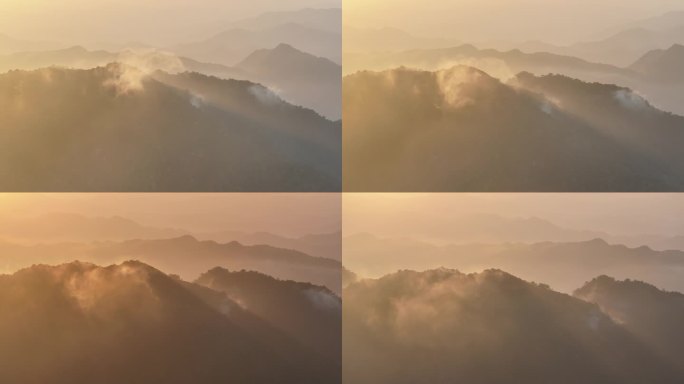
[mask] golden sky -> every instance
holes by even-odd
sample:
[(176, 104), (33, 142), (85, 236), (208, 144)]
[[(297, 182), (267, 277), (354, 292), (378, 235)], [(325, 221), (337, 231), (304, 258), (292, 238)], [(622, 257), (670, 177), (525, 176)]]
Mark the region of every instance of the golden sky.
[(684, 194), (575, 194), (524, 194), (508, 193), (474, 194), (466, 193), (398, 194), (346, 194), (343, 198), (343, 231), (347, 234), (367, 232), (383, 236), (410, 236), (416, 222), (424, 232), (424, 222), (432, 222), (435, 228), (441, 228), (460, 217), (476, 214), (495, 215), (512, 218), (525, 218), (536, 217), (570, 229), (600, 231), (618, 235), (652, 234), (669, 236), (684, 235)]
[(24, 0), (0, 0), (0, 34), (5, 34), (16, 38), (42, 41), (46, 40), (69, 44), (81, 44), (107, 42), (127, 43), (133, 41), (138, 41), (163, 45), (189, 41), (221, 31), (229, 22), (251, 17), (270, 11), (296, 10), (303, 8), (323, 8), (340, 7), (341, 0), (253, 0), (247, 1), (235, 0)]
[(198, 232), (230, 230), (249, 232), (265, 231), (288, 236), (299, 236), (307, 234), (340, 231), (341, 199), (339, 194), (327, 193), (230, 193), (212, 194), (190, 193), (163, 193), (115, 194), (100, 193), (82, 194), (0, 194), (0, 215), (23, 216), (31, 217), (51, 213), (74, 213), (88, 216), (101, 217), (122, 216), (146, 225), (167, 228), (180, 228)]
[(468, 0), (344, 0), (344, 25), (367, 28), (394, 27), (419, 35), (437, 37), (453, 37), (468, 42), (507, 40), (521, 41), (534, 40), (543, 40), (554, 43), (570, 43), (600, 35), (617, 26), (636, 20), (657, 16), (672, 10), (684, 10), (684, 3), (679, 0)]

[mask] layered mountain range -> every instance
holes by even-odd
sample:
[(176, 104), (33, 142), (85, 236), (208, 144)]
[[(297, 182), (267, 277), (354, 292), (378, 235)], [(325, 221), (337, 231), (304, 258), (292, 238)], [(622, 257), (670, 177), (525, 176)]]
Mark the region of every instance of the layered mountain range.
[(617, 244), (609, 244), (602, 239), (574, 242), (503, 243), (473, 243), (438, 245), (409, 239), (376, 237), (368, 234), (362, 234), (344, 238), (344, 265), (362, 276), (378, 277), (398, 269), (414, 269), (448, 267), (458, 269), (464, 272), (476, 272), (488, 268), (502, 269), (524, 279), (547, 284), (557, 291), (569, 293), (584, 282), (598, 275), (603, 274), (622, 279), (634, 279), (648, 282), (664, 289), (684, 291), (681, 275), (684, 264), (684, 252), (677, 250), (657, 251), (645, 246), (631, 248)]
[(0, 242), (2, 253), (0, 264), (4, 272), (11, 272), (37, 264), (46, 263), (52, 265), (77, 260), (104, 265), (135, 259), (151, 265), (168, 273), (179, 275), (186, 280), (196, 279), (201, 273), (215, 267), (223, 267), (232, 270), (249, 270), (258, 271), (282, 279), (309, 282), (327, 287), (338, 294), (341, 288), (340, 261), (311, 256), (298, 251), (263, 245), (246, 246), (236, 242), (222, 244), (212, 241), (200, 241), (187, 235), (177, 238), (150, 240), (130, 240), (115, 242), (108, 241), (104, 242), (57, 243), (25, 245), (9, 242)]
[(168, 47), (170, 51), (199, 60), (228, 65), (234, 65), (254, 51), (275, 46), (282, 43), (290, 45), (314, 55), (327, 58), (339, 64), (341, 63), (342, 37), (341, 25), (342, 15), (341, 9), (306, 9), (295, 11), (266, 13), (253, 18), (240, 21), (233, 23), (225, 30), (204, 40)]
[(141, 50), (126, 50), (119, 52), (111, 52), (102, 50), (92, 51), (79, 46), (50, 51), (36, 51), (15, 53), (0, 57), (0, 73), (18, 69), (31, 70), (52, 67), (61, 67), (73, 69), (90, 69), (118, 62), (149, 72), (156, 70), (179, 72), (195, 72), (224, 79), (246, 80), (264, 85), (284, 99), (291, 103), (313, 109), (330, 120), (339, 120), (341, 116), (341, 66), (328, 59), (315, 56), (283, 43), (277, 43), (250, 53), (239, 62), (232, 66), (211, 62), (202, 62), (188, 56), (178, 56), (170, 52), (151, 49)]
[(345, 74), (351, 74), (361, 70), (387, 70), (400, 66), (428, 70), (447, 69), (459, 64), (476, 67), (506, 82), (520, 72), (529, 72), (537, 75), (560, 74), (588, 82), (597, 82), (607, 84), (615, 84), (632, 89), (661, 109), (683, 115), (682, 98), (684, 91), (684, 82), (678, 70), (684, 60), (681, 44), (674, 44), (663, 49), (647, 50), (635, 61), (623, 67), (588, 61), (577, 57), (545, 52), (525, 52), (518, 49), (509, 50), (479, 49), (472, 45), (467, 44), (437, 49), (422, 48), (396, 52), (385, 52), (366, 54), (347, 55), (344, 68)]
[(89, 216), (72, 213), (51, 213), (33, 216), (17, 217), (10, 215), (0, 217), (0, 239), (14, 243), (27, 245), (65, 243), (120, 242), (131, 240), (156, 240), (177, 238), (190, 235), (201, 241), (213, 241), (219, 243), (229, 243), (235, 241), (245, 245), (268, 245), (273, 247), (298, 251), (313, 256), (341, 261), (341, 252), (342, 240), (340, 231), (327, 233), (314, 233), (293, 237), (267, 232), (254, 232), (230, 230), (216, 231), (192, 231), (184, 228), (162, 227), (141, 224), (127, 217), (117, 216), (106, 217), (98, 216)]

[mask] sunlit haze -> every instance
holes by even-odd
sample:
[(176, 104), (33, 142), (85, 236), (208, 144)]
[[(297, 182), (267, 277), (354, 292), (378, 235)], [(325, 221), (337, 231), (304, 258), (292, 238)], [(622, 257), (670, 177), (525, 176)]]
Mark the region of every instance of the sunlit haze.
[(150, 0), (140, 1), (124, 0), (120, 1), (110, 0), (68, 0), (57, 2), (42, 0), (12, 0), (0, 2), (0, 33), (18, 39), (45, 41), (67, 44), (128, 43), (133, 42), (157, 45), (171, 45), (208, 37), (225, 29), (228, 23), (256, 16), (265, 12), (288, 11), (306, 8), (340, 8), (340, 0), (293, 0), (285, 2), (273, 0), (240, 1), (234, 0), (205, 0), (201, 1), (181, 0)]
[(136, 221), (144, 225), (166, 228), (180, 228), (191, 231), (208, 231), (237, 230), (247, 232), (264, 231), (289, 236), (299, 236), (307, 234), (332, 232), (340, 230), (340, 194), (266, 194), (0, 194), (0, 215), (6, 218), (11, 216), (22, 217), (33, 217), (53, 213), (71, 213), (92, 217), (103, 217), (120, 216)]
[(424, 224), (429, 218), (433, 227), (443, 232), (449, 231), (443, 226), (450, 222), (467, 219), (469, 215), (485, 214), (513, 218), (536, 218), (546, 220), (558, 225), (577, 230), (602, 231), (618, 235), (648, 234), (674, 236), (684, 234), (684, 197), (677, 194), (451, 194), (418, 194), (403, 193), (399, 194), (348, 194), (344, 196), (344, 232), (348, 234), (367, 232), (386, 236), (407, 235), (419, 230), (425, 232)]
[(619, 26), (635, 20), (658, 16), (666, 12), (684, 8), (680, 0), (608, 0), (602, 1), (580, 0), (576, 1), (556, 0), (435, 0), (401, 2), (386, 0), (349, 0), (344, 3), (345, 25), (362, 28), (374, 28), (393, 27), (418, 35), (434, 37), (452, 37), (468, 42), (543, 40), (551, 43), (568, 44), (597, 37)]

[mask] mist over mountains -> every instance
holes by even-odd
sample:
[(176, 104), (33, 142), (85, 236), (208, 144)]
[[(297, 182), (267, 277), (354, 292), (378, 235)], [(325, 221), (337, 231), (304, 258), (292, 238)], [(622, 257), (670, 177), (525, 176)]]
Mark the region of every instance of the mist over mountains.
[(252, 77), (262, 83), (270, 85), (281, 91), (281, 96), (297, 104), (309, 107), (332, 119), (336, 120), (341, 118), (341, 66), (325, 58), (313, 56), (300, 51), (287, 44), (280, 44), (274, 48), (257, 50), (240, 62), (237, 67), (252, 75)]
[(89, 264), (73, 263), (56, 266), (35, 266), (10, 275), (0, 275), (0, 306), (13, 308), (0, 314), (0, 332), (3, 342), (0, 346), (0, 371), (8, 382), (38, 383), (47, 381), (57, 383), (89, 382), (110, 383), (128, 382), (133, 383), (165, 382), (172, 383), (232, 381), (259, 383), (288, 382), (318, 383), (339, 381), (339, 363), (321, 356), (312, 349), (301, 344), (291, 335), (270, 324), (271, 319), (265, 319), (245, 309), (228, 295), (170, 277), (138, 261), (104, 268)]
[(167, 273), (179, 275), (186, 280), (196, 279), (200, 274), (214, 267), (223, 267), (232, 270), (247, 270), (258, 271), (281, 279), (308, 282), (325, 286), (335, 292), (339, 292), (341, 286), (340, 261), (310, 256), (299, 251), (278, 248), (266, 245), (256, 245), (248, 246), (235, 242), (223, 244), (211, 241), (199, 241), (189, 235), (177, 238), (148, 240), (129, 240), (117, 242), (63, 243), (24, 245), (11, 242), (0, 242), (1, 249), (0, 266), (3, 272), (11, 272), (37, 264), (45, 263), (52, 265), (78, 260), (103, 265), (123, 262), (132, 258), (153, 266)]
[(504, 83), (473, 67), (457, 66), (451, 69), (432, 72), (402, 68), (379, 72), (361, 72), (345, 77), (343, 97), (345, 161), (344, 165), (345, 187), (348, 191), (536, 191), (675, 191), (683, 188), (680, 150), (675, 148), (684, 136), (684, 118), (660, 111), (629, 89), (611, 85), (591, 84), (558, 75), (537, 77), (524, 72)]
[(681, 72), (681, 67), (684, 63), (684, 45), (676, 44), (666, 49), (651, 50), (630, 66), (630, 68), (658, 81), (665, 82), (684, 82), (684, 76)]
[(25, 245), (64, 243), (119, 242), (130, 240), (155, 240), (176, 238), (191, 235), (201, 241), (213, 241), (219, 243), (228, 243), (236, 241), (245, 245), (268, 245), (272, 247), (298, 251), (316, 257), (325, 258), (341, 261), (341, 232), (321, 233), (314, 233), (296, 237), (283, 236), (276, 233), (227, 230), (221, 231), (193, 231), (186, 228), (160, 227), (141, 224), (126, 217), (118, 216), (105, 217), (97, 216), (88, 216), (71, 213), (50, 213), (29, 217), (14, 217), (10, 215), (0, 218), (0, 240)]
[(362, 280), (347, 287), (344, 292), (343, 331), (343, 374), (345, 383), (382, 383), (449, 382), (460, 380), (472, 383), (514, 382), (537, 383), (575, 383), (579, 382), (632, 383), (654, 382), (673, 383), (682, 380), (683, 373), (655, 352), (642, 340), (604, 313), (598, 306), (568, 295), (555, 292), (545, 286), (527, 282), (499, 270), (488, 270), (478, 274), (467, 275), (456, 271), (442, 269), (423, 272), (402, 271), (374, 280)]
[(275, 46), (282, 43), (290, 45), (314, 55), (327, 58), (337, 63), (341, 63), (341, 18), (341, 9), (308, 9), (292, 12), (275, 12), (263, 14), (255, 18), (236, 23), (220, 33), (200, 41), (168, 47), (170, 51), (200, 60), (227, 65), (234, 65), (254, 51)]
[(290, 103), (312, 109), (332, 120), (338, 120), (341, 116), (341, 66), (329, 60), (303, 52), (287, 44), (280, 43), (251, 53), (233, 66), (200, 61), (184, 56), (177, 56), (170, 52), (155, 49), (133, 50), (128, 49), (116, 52), (100, 50), (92, 51), (79, 46), (50, 51), (24, 52), (16, 53), (0, 57), (0, 73), (15, 69), (32, 70), (50, 67), (63, 67), (71, 69), (90, 69), (114, 63), (122, 63), (149, 72), (156, 70), (172, 71), (174, 73), (188, 71), (225, 79), (246, 80), (264, 85)]
[(268, 319), (273, 326), (291, 335), (303, 344), (319, 353), (333, 362), (341, 362), (341, 319), (342, 303), (340, 297), (326, 288), (306, 283), (277, 280), (269, 276), (255, 272), (232, 272), (222, 268), (215, 268), (199, 276), (196, 283), (225, 294), (247, 310), (264, 319)]
[(331, 259), (341, 261), (342, 257), (342, 236), (341, 232), (337, 232), (318, 234), (310, 234), (298, 237), (288, 237), (266, 232), (247, 233), (238, 231), (222, 231), (218, 232), (201, 233), (195, 236), (202, 240), (213, 240), (219, 242), (224, 242), (237, 241), (246, 245), (253, 245), (264, 244), (280, 248), (296, 250), (313, 256)]
[(684, 116), (682, 104), (684, 92), (684, 84), (677, 69), (683, 60), (677, 44), (652, 51), (643, 51), (643, 56), (623, 67), (587, 61), (577, 57), (540, 51), (526, 52), (517, 48), (511, 50), (479, 49), (469, 43), (450, 47), (435, 49), (420, 48), (396, 52), (387, 52), (351, 55), (346, 56), (344, 71), (346, 75), (362, 70), (386, 70), (402, 66), (433, 71), (447, 69), (459, 64), (475, 67), (503, 81), (508, 81), (521, 72), (528, 72), (541, 76), (551, 74), (559, 74), (588, 82), (597, 82), (605, 84), (614, 84), (632, 89), (660, 109)]
[(675, 44), (684, 44), (684, 11), (672, 11), (659, 16), (630, 23), (608, 30), (606, 36), (599, 37), (593, 41), (583, 41), (567, 46), (555, 46), (551, 44), (539, 44), (526, 46), (530, 50), (538, 50), (581, 57), (587, 60), (621, 66), (628, 66), (648, 51), (656, 49), (665, 49)]
[(554, 290), (570, 293), (584, 282), (602, 274), (622, 279), (634, 279), (651, 283), (663, 289), (674, 290), (684, 292), (681, 274), (684, 269), (684, 251), (656, 251), (644, 246), (631, 248), (618, 244), (610, 244), (600, 239), (575, 242), (503, 243), (480, 244), (476, 243), (439, 245), (409, 239), (393, 238), (382, 238), (363, 234), (344, 238), (344, 263), (347, 268), (364, 276), (377, 277), (398, 269), (453, 268), (466, 272), (477, 272), (490, 268), (502, 269), (524, 279), (550, 285)]
[(574, 296), (589, 302), (596, 303), (602, 311), (635, 335), (663, 358), (684, 372), (684, 364), (681, 360), (681, 356), (684, 351), (684, 337), (677, 330), (684, 316), (684, 295), (678, 292), (669, 292), (660, 290), (652, 285), (633, 280), (619, 281), (607, 276), (600, 276), (586, 284), (574, 292)]
[(325, 31), (341, 33), (342, 27), (342, 12), (340, 8), (306, 8), (301, 10), (291, 11), (276, 11), (266, 12), (254, 17), (232, 23), (230, 27), (237, 28), (242, 28), (252, 30), (257, 30), (271, 28), (283, 24), (292, 23), (302, 25), (309, 28), (313, 28)]
[(0, 116), (3, 138), (1, 179), (3, 190), (82, 191), (184, 191), (193, 190), (212, 191), (267, 190), (271, 191), (310, 190), (324, 191), (340, 189), (340, 124), (331, 122), (312, 111), (290, 105), (262, 86), (245, 81), (225, 80), (189, 73), (173, 75), (161, 72), (145, 73), (127, 66), (113, 64), (89, 70), (47, 69), (28, 72), (14, 71), (0, 76), (0, 98), (3, 106)]

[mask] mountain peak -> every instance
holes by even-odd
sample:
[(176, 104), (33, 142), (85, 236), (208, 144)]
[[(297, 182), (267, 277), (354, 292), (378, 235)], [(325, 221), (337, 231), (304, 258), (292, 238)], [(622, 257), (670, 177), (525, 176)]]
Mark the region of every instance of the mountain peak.
[(589, 245), (600, 246), (606, 246), (610, 245), (603, 239), (601, 238), (595, 238), (584, 242)]
[(181, 235), (183, 236), (179, 236), (169, 240), (173, 242), (184, 243), (194, 243), (198, 242), (198, 239), (191, 235)]
[(658, 49), (650, 51), (645, 54), (629, 67), (630, 68), (647, 76), (662, 81), (684, 81), (684, 75), (681, 70), (684, 65), (684, 45), (676, 43), (666, 49)]
[(325, 60), (299, 50), (290, 44), (285, 43), (281, 43), (273, 48), (259, 49), (248, 56), (241, 62), (237, 64), (237, 67), (253, 71), (268, 66), (273, 68), (280, 67), (291, 62), (301, 63), (318, 60)]
[(278, 52), (293, 52), (291, 51), (301, 52), (293, 47), (292, 45), (285, 43), (279, 43), (273, 50), (273, 51)]
[(671, 47), (666, 50), (672, 52), (684, 53), (684, 45), (677, 43), (676, 43), (671, 46)]

